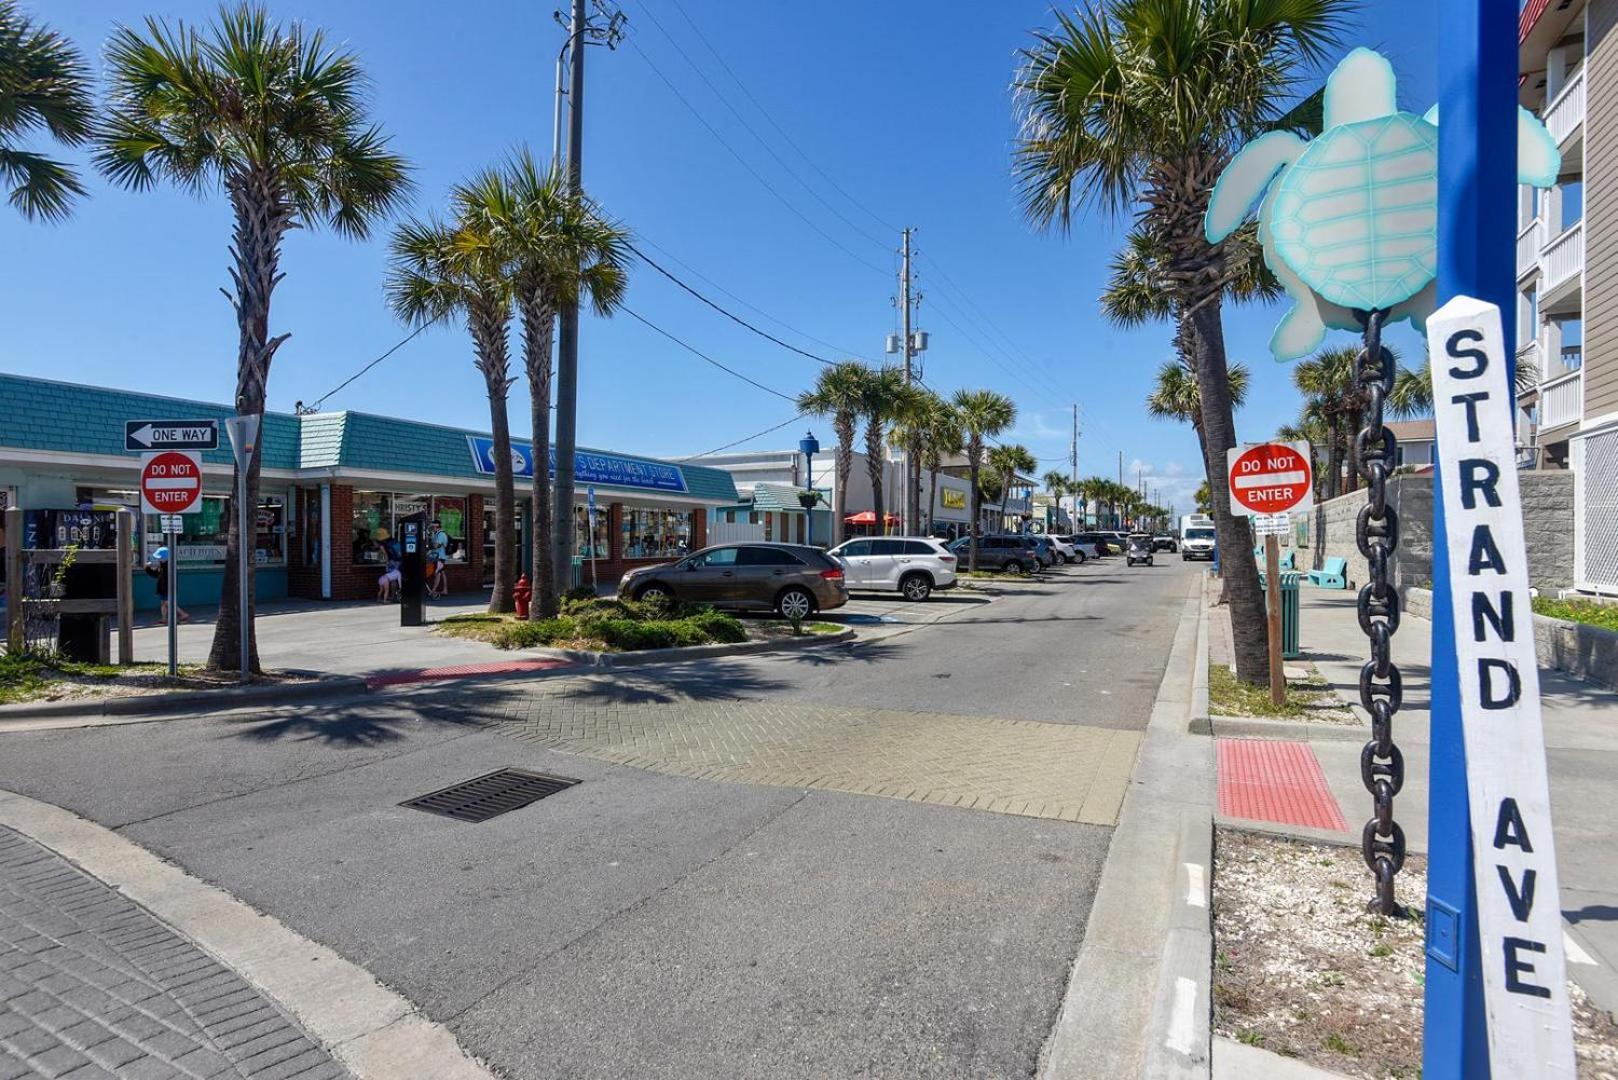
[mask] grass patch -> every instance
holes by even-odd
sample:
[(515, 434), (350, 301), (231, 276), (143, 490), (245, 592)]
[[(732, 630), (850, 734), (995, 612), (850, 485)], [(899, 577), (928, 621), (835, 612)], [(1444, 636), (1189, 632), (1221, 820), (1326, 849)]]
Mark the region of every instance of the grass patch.
[(509, 615), (477, 614), (450, 617), (439, 623), (438, 632), (455, 637), (483, 640), (505, 650), (551, 646), (606, 651), (633, 651), (746, 641), (748, 633), (742, 623), (732, 616), (701, 606), (660, 604), (591, 597), (564, 599), (558, 617), (532, 621)]
[(1214, 715), (1299, 719), (1319, 718), (1323, 711), (1347, 711), (1328, 686), (1321, 686), (1317, 680), (1288, 680), (1284, 703), (1279, 706), (1272, 704), (1268, 685), (1254, 685), (1241, 681), (1225, 664), (1214, 664), (1209, 667), (1210, 710)]
[(1588, 600), (1562, 600), (1542, 596), (1532, 599), (1532, 609), (1536, 614), (1586, 624), (1618, 633), (1618, 604), (1609, 604)]
[[(124, 666), (73, 661), (51, 655), (34, 652), (0, 654), (0, 704), (12, 704), (53, 697), (69, 683), (76, 689), (100, 683), (113, 684), (121, 679), (134, 676), (166, 676), (167, 665), (159, 663), (141, 663)], [(196, 665), (180, 665), (181, 676), (196, 674), (201, 669)]]

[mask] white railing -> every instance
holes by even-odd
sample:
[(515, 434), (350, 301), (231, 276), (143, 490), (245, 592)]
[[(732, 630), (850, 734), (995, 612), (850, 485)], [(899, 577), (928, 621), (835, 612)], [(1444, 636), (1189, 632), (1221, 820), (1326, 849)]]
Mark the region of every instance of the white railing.
[(1586, 108), (1586, 100), (1584, 71), (1582, 67), (1567, 83), (1552, 102), (1544, 109), (1544, 124), (1559, 146), (1584, 122)]
[(1539, 254), (1542, 243), (1541, 220), (1536, 217), (1518, 233), (1516, 244), (1516, 274), (1520, 278), (1538, 266)]
[(1581, 421), (1583, 412), (1583, 376), (1581, 370), (1540, 384), (1540, 406), (1539, 429), (1543, 431)]
[(1581, 273), (1584, 262), (1584, 248), (1583, 225), (1582, 219), (1548, 243), (1543, 251), (1544, 280), (1540, 295)]

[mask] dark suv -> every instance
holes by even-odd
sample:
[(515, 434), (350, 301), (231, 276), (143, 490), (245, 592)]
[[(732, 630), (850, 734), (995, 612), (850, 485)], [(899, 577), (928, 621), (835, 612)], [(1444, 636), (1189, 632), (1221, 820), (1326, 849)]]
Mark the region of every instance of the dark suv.
[[(1042, 568), (1043, 563), (1032, 537), (1006, 534), (980, 536), (978, 555), (978, 569), (1025, 573), (1033, 572)], [(970, 537), (960, 539), (949, 545), (963, 569), (969, 567), (970, 551)]]
[(786, 618), (805, 618), (815, 612), (844, 606), (849, 598), (842, 565), (818, 549), (809, 546), (771, 543), (722, 544), (700, 550), (676, 562), (638, 568), (627, 573), (618, 586), (619, 597), (642, 600), (664, 597), (728, 608), (774, 610)]

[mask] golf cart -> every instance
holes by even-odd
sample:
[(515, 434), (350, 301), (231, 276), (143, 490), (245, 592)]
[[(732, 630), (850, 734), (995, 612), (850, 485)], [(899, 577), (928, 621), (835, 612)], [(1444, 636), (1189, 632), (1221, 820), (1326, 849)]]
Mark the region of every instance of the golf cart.
[(1149, 566), (1153, 565), (1153, 548), (1152, 539), (1148, 534), (1139, 533), (1128, 536), (1125, 547), (1126, 565), (1131, 567), (1139, 563)]

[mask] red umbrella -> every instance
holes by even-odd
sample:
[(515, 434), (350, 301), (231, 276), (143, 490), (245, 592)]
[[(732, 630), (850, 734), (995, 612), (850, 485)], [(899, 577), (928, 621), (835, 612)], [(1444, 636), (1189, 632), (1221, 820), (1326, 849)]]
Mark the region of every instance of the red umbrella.
[[(869, 510), (845, 517), (845, 524), (856, 525), (874, 525), (876, 521), (875, 511)], [(898, 516), (891, 514), (885, 514), (885, 523), (891, 525), (897, 524), (901, 521)]]

